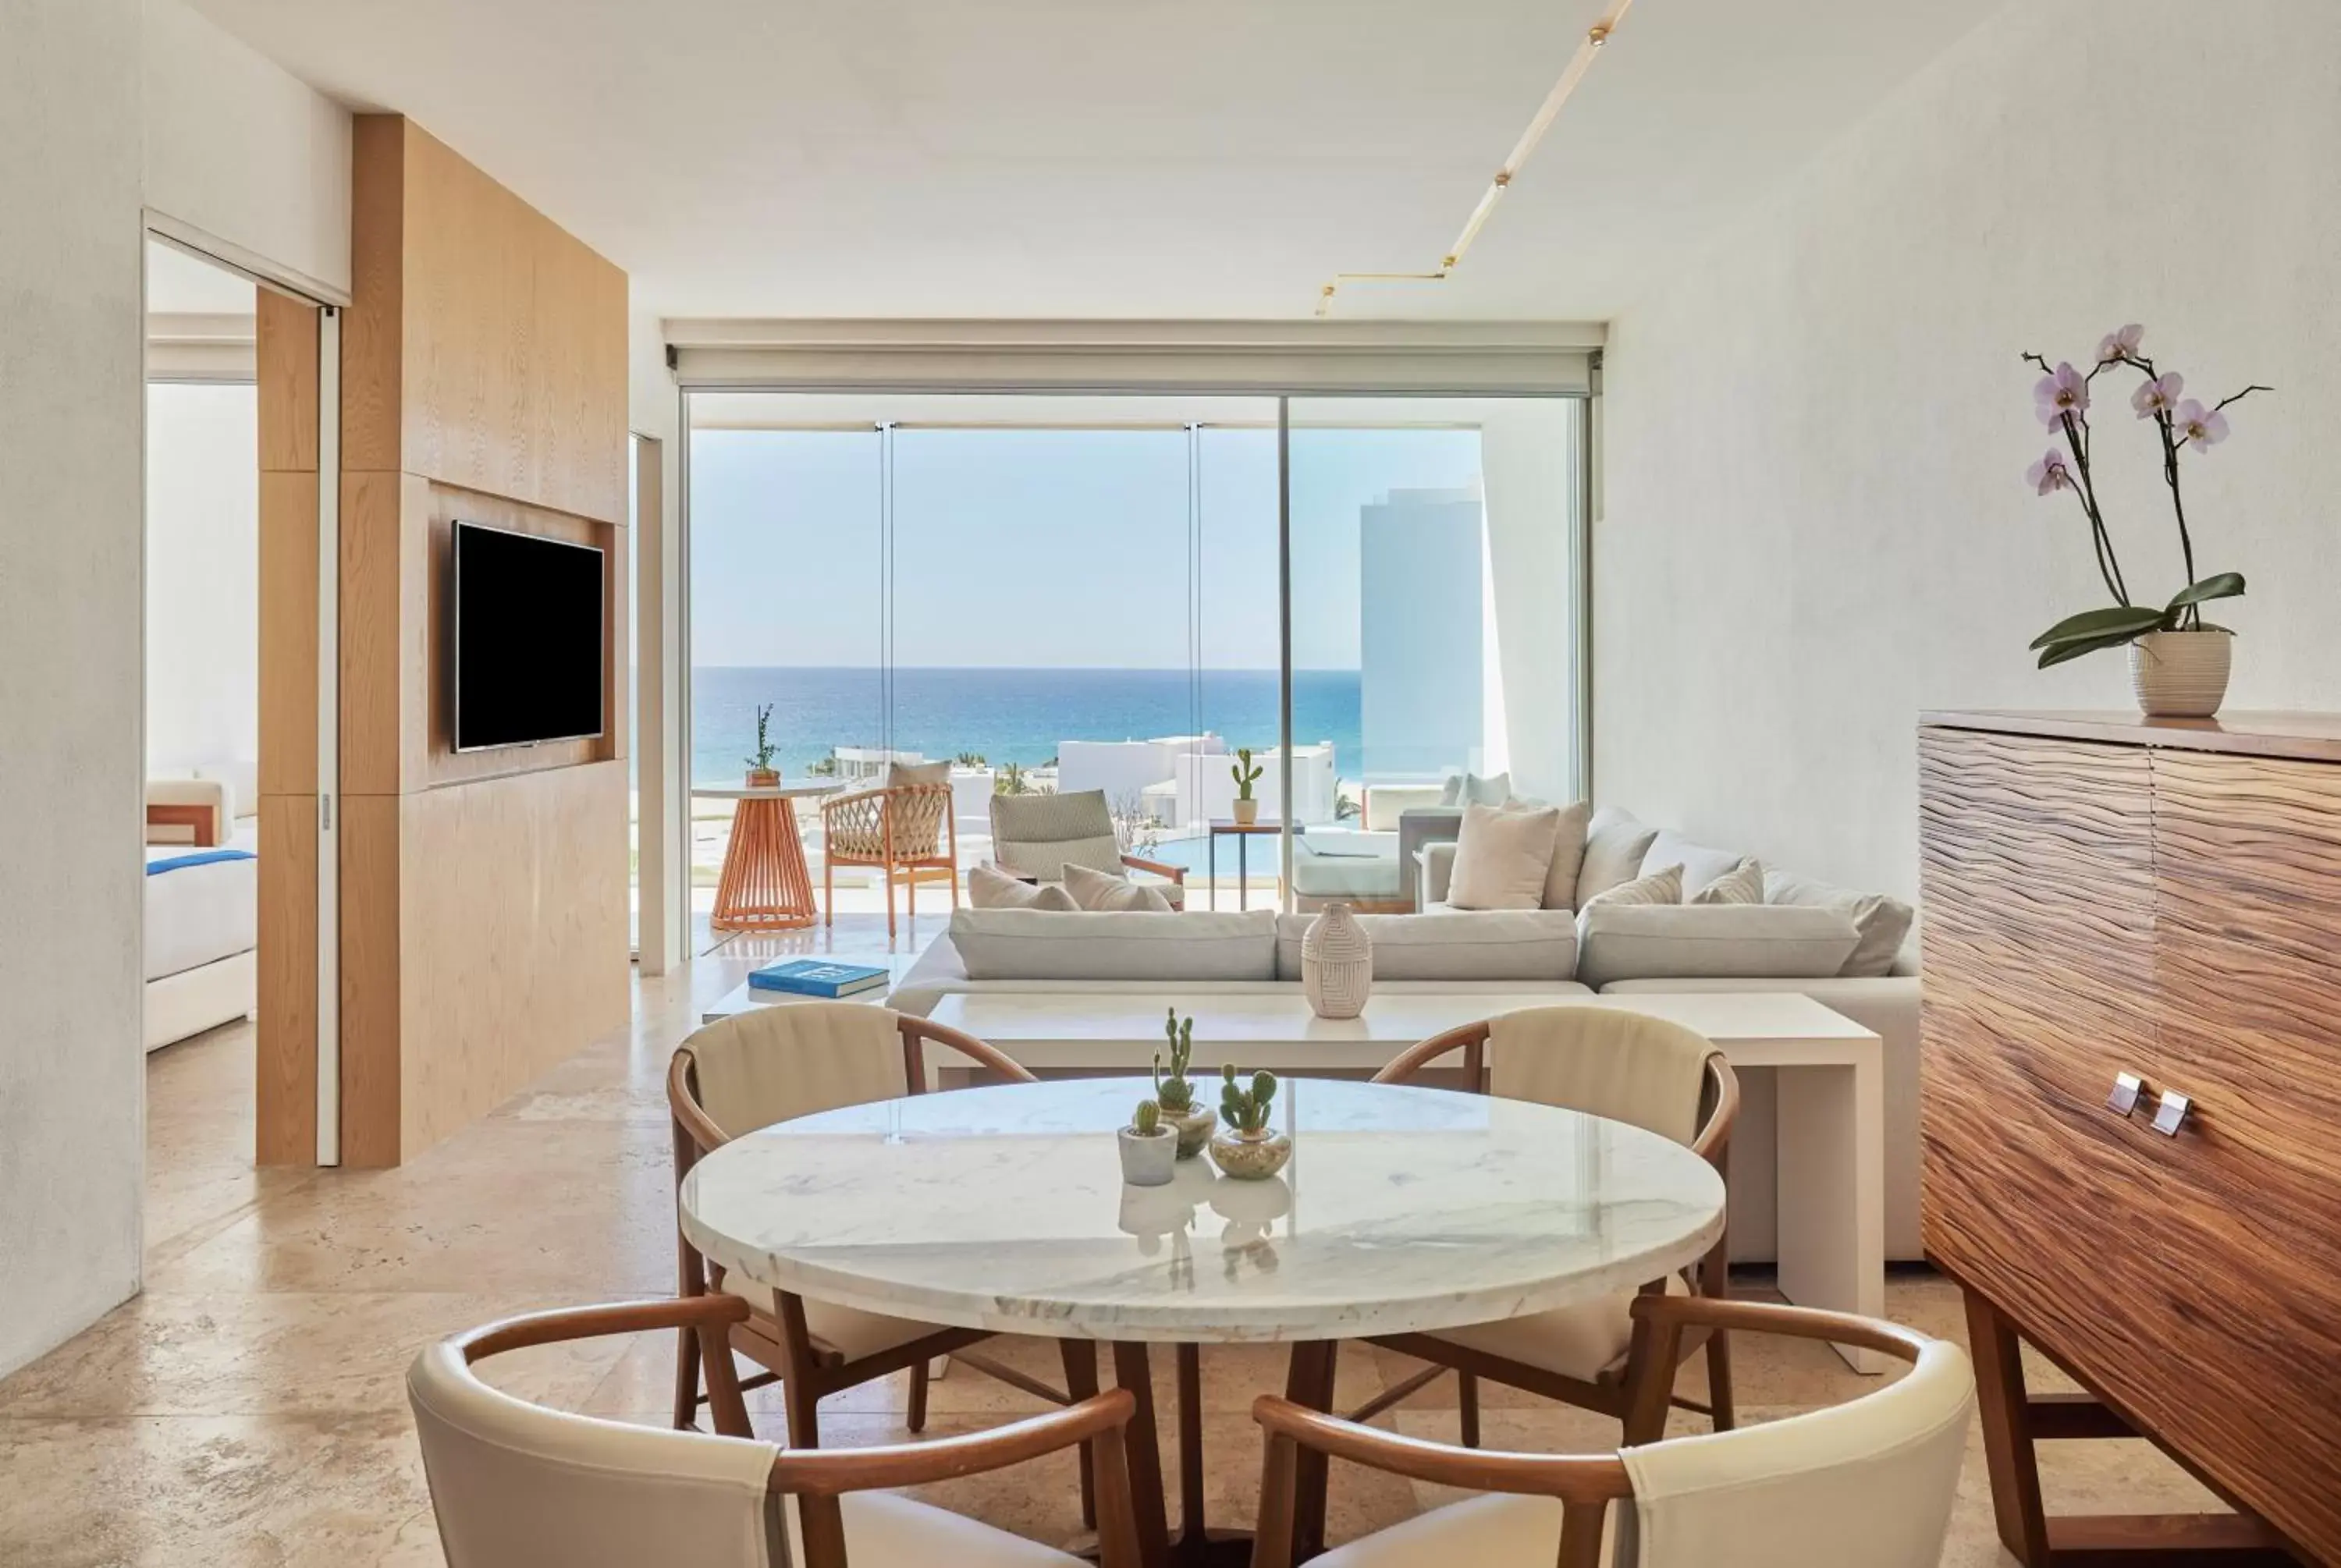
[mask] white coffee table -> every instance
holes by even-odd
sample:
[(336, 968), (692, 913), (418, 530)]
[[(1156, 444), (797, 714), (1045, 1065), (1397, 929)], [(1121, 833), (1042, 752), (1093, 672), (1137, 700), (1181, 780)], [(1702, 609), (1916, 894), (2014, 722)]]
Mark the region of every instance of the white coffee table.
[[(1532, 1007), (1601, 1005), (1675, 1021), (1715, 1041), (1735, 1067), (1777, 1069), (1778, 1285), (1792, 1303), (1877, 1316), (1884, 1311), (1884, 1124), (1881, 1042), (1874, 1032), (1799, 993), (1592, 996), (1376, 990), (1360, 1018), (1337, 1021), (1316, 1017), (1297, 988), (1290, 992), (1181, 996), (1174, 992), (958, 994), (942, 998), (932, 1018), (985, 1039), (1035, 1072), (1145, 1071), (1164, 1039), (1163, 1022), (1170, 1007), (1193, 1018), (1198, 1067), (1210, 1071), (1224, 1061), (1285, 1073), (1379, 1069), (1409, 1046), (1457, 1025)], [(1888, 1364), (1878, 1353), (1839, 1347), (1858, 1371), (1883, 1372)]]

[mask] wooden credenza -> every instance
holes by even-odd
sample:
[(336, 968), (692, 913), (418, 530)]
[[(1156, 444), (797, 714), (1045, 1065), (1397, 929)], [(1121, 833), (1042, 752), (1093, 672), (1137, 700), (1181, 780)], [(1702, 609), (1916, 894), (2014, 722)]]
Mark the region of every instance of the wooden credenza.
[[(2216, 1561), (2341, 1563), (2341, 715), (2241, 714), (2211, 720), (2141, 720), (2132, 714), (1988, 712), (1927, 714), (1920, 731), (1925, 991), (1923, 1035), (1924, 1240), (1929, 1256), (1965, 1287), (2000, 1536), (2030, 1568), (2210, 1549)], [(2236, 1506), (2236, 1515), (2044, 1518), (2032, 1454), (2036, 1441), (2148, 1436)], [(2027, 1396), (2017, 1347), (2020, 1337), (2070, 1374), (2090, 1398)], [(2166, 1092), (2188, 1102), (2174, 1133), (2157, 1130)], [(2113, 1104), (2124, 1073), (2144, 1086), (2128, 1115)]]

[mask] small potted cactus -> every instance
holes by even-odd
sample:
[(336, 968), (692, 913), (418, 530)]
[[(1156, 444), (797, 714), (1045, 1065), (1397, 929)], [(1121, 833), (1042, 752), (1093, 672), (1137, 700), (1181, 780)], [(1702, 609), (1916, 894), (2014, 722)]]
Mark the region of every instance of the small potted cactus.
[(1176, 1157), (1177, 1136), (1173, 1128), (1163, 1122), (1160, 1106), (1152, 1098), (1138, 1102), (1131, 1123), (1118, 1132), (1121, 1172), (1125, 1184), (1137, 1186), (1160, 1186), (1172, 1180)]
[(1230, 769), (1237, 789), (1232, 807), (1234, 822), (1244, 827), (1253, 827), (1258, 821), (1259, 803), (1253, 793), (1253, 787), (1262, 776), (1263, 769), (1253, 762), (1253, 751), (1249, 748), (1238, 748), (1237, 760)]
[(1210, 1156), (1224, 1176), (1240, 1179), (1263, 1179), (1276, 1176), (1287, 1164), (1292, 1152), (1290, 1136), (1270, 1130), (1269, 1117), (1278, 1082), (1273, 1074), (1264, 1070), (1253, 1072), (1247, 1085), (1240, 1084), (1234, 1065), (1225, 1065), (1220, 1111), (1227, 1127), (1210, 1141)]
[(1165, 1029), (1169, 1044), (1169, 1074), (1164, 1073), (1164, 1053), (1157, 1051), (1153, 1064), (1155, 1098), (1164, 1120), (1176, 1131), (1178, 1158), (1190, 1158), (1200, 1152), (1217, 1126), (1217, 1115), (1211, 1107), (1198, 1105), (1194, 1088), (1187, 1075), (1191, 1057), (1192, 1017), (1180, 1020), (1174, 1007), (1170, 1009)]

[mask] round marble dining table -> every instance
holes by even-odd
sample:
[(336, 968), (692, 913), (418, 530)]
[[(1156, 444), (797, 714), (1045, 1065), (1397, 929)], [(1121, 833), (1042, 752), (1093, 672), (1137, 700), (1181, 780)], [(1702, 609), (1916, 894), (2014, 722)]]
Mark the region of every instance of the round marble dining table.
[(1182, 1542), (1167, 1543), (1146, 1345), (1179, 1345), (1183, 1389), (1199, 1343), (1293, 1343), (1291, 1396), (1329, 1408), (1335, 1345), (1343, 1338), (1448, 1329), (1529, 1314), (1636, 1288), (1699, 1257), (1723, 1231), (1725, 1187), (1708, 1162), (1663, 1136), (1581, 1112), (1467, 1092), (1305, 1077), (1280, 1082), (1273, 1118), (1295, 1149), (1280, 1177), (1249, 1182), (1219, 1176), (1204, 1156), (1181, 1163), (1168, 1186), (1125, 1186), (1114, 1134), (1151, 1087), (1141, 1079), (1056, 1080), (914, 1095), (809, 1115), (733, 1140), (696, 1163), (679, 1193), (682, 1232), (710, 1261), (777, 1291), (941, 1325), (1111, 1342), (1117, 1380), (1141, 1400), (1130, 1451), (1149, 1563), (1205, 1560), (1199, 1464), (1188, 1464)]

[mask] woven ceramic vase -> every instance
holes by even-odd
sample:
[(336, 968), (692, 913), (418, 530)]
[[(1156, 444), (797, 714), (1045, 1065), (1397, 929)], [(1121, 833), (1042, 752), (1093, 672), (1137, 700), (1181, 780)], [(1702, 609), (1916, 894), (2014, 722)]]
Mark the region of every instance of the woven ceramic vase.
[(2142, 712), (2148, 717), (2209, 717), (2216, 713), (2224, 699), (2229, 675), (2233, 636), (2226, 630), (2194, 630), (2149, 632), (2131, 642), (2128, 651), (2135, 696)]
[(1371, 940), (1348, 904), (1333, 903), (1308, 927), (1301, 942), (1302, 978), (1305, 995), (1316, 1015), (1331, 1020), (1359, 1017), (1370, 993), (1373, 969)]

